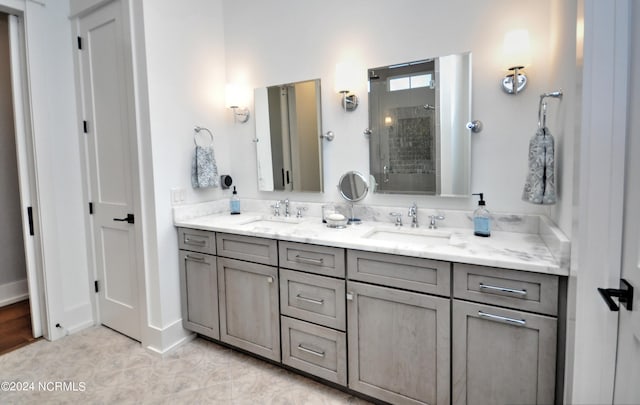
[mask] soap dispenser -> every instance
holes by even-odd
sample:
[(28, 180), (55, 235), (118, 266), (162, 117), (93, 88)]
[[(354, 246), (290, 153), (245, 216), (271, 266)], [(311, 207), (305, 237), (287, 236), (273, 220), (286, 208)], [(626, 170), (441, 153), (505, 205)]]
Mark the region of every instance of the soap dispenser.
[(234, 185), (232, 195), (230, 202), (230, 211), (231, 215), (235, 215), (240, 214), (240, 200), (237, 193), (236, 188)]
[(474, 235), (479, 236), (486, 237), (490, 237), (490, 214), (486, 207), (486, 203), (483, 198), (483, 193), (471, 194), (479, 196), (478, 208), (474, 211), (473, 215)]

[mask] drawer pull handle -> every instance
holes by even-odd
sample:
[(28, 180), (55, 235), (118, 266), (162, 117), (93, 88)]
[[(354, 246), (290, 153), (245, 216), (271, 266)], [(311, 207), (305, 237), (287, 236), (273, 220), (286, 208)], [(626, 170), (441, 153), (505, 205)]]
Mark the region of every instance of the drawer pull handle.
[(523, 289), (522, 290), (512, 289), (504, 287), (499, 287), (490, 285), (486, 285), (482, 283), (480, 283), (479, 288), (482, 290), (496, 291), (508, 293), (523, 296), (527, 295), (527, 291)]
[(520, 320), (491, 314), (483, 312), (484, 311), (478, 311), (478, 316), (492, 320), (522, 326), (526, 325), (526, 321), (524, 320)]
[(185, 237), (185, 242), (183, 243), (190, 245), (205, 246), (206, 244), (206, 240), (203, 240), (191, 239), (187, 237), (186, 239)]
[(323, 299), (317, 299), (301, 296), (303, 295), (298, 294), (297, 296), (296, 294), (296, 299), (307, 302), (319, 305), (323, 305), (324, 301)]
[(303, 263), (315, 265), (322, 265), (323, 263), (323, 258), (318, 259), (305, 257), (304, 256), (296, 255), (295, 257), (296, 261)]
[(307, 353), (312, 354), (319, 357), (325, 357), (325, 352), (323, 351), (318, 351), (310, 349), (306, 347), (301, 344), (300, 344), (297, 346), (299, 350)]
[(200, 262), (205, 262), (205, 258), (202, 256), (195, 256), (188, 254), (190, 255), (186, 255), (186, 258), (189, 260)]

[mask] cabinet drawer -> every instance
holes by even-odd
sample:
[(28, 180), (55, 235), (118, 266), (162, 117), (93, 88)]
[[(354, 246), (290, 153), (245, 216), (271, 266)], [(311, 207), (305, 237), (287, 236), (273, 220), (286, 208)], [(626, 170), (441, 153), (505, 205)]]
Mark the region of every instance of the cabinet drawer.
[(216, 254), (215, 238), (215, 234), (214, 232), (183, 228), (178, 228), (179, 240), (179, 249), (192, 251), (214, 255)]
[(279, 253), (280, 263), (280, 267), (310, 272), (322, 275), (345, 278), (344, 249), (331, 247), (313, 245), (291, 242), (280, 242)]
[(450, 263), (441, 261), (361, 251), (349, 250), (347, 254), (347, 266), (348, 276), (350, 280), (362, 281), (410, 290), (446, 296), (450, 296)]
[(282, 362), (287, 365), (344, 386), (347, 382), (346, 365), (346, 337), (345, 333), (283, 316), (281, 320), (282, 352)]
[(281, 269), (280, 274), (280, 305), (282, 314), (344, 331), (346, 327), (345, 288), (345, 281), (316, 275)]
[(263, 264), (272, 265), (276, 266), (278, 262), (277, 251), (277, 241), (273, 239), (262, 238), (222, 233), (216, 234), (218, 256), (220, 256), (248, 261)]
[(453, 292), (455, 297), (467, 300), (480, 302), (556, 316), (558, 311), (558, 276), (522, 271), (454, 263), (454, 285)]

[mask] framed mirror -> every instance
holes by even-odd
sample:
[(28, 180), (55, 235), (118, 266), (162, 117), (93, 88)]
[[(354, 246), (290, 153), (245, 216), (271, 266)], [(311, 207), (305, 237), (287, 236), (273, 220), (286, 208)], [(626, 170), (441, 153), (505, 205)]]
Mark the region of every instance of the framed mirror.
[(322, 168), (321, 117), (320, 80), (318, 79), (255, 89), (254, 96), (255, 103), (256, 143), (257, 155), (258, 185), (259, 191), (323, 192)]
[(374, 191), (380, 193), (417, 194), (441, 196), (468, 196), (470, 192), (470, 130), (465, 126), (471, 119), (471, 52), (463, 53), (368, 69), (369, 89), (370, 170), (376, 182)]

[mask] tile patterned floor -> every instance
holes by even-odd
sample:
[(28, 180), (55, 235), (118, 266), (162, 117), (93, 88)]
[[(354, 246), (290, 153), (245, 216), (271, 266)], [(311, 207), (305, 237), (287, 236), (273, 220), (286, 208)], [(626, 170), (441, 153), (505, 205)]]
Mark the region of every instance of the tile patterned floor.
[[(0, 357), (0, 404), (60, 404), (69, 403), (114, 404), (127, 403), (158, 404), (337, 404), (367, 404), (367, 402), (283, 369), (202, 339), (196, 339), (163, 356), (148, 352), (136, 342), (104, 327), (94, 327), (54, 342), (42, 340)], [(26, 384), (27, 391), (7, 391), (18, 384)]]

